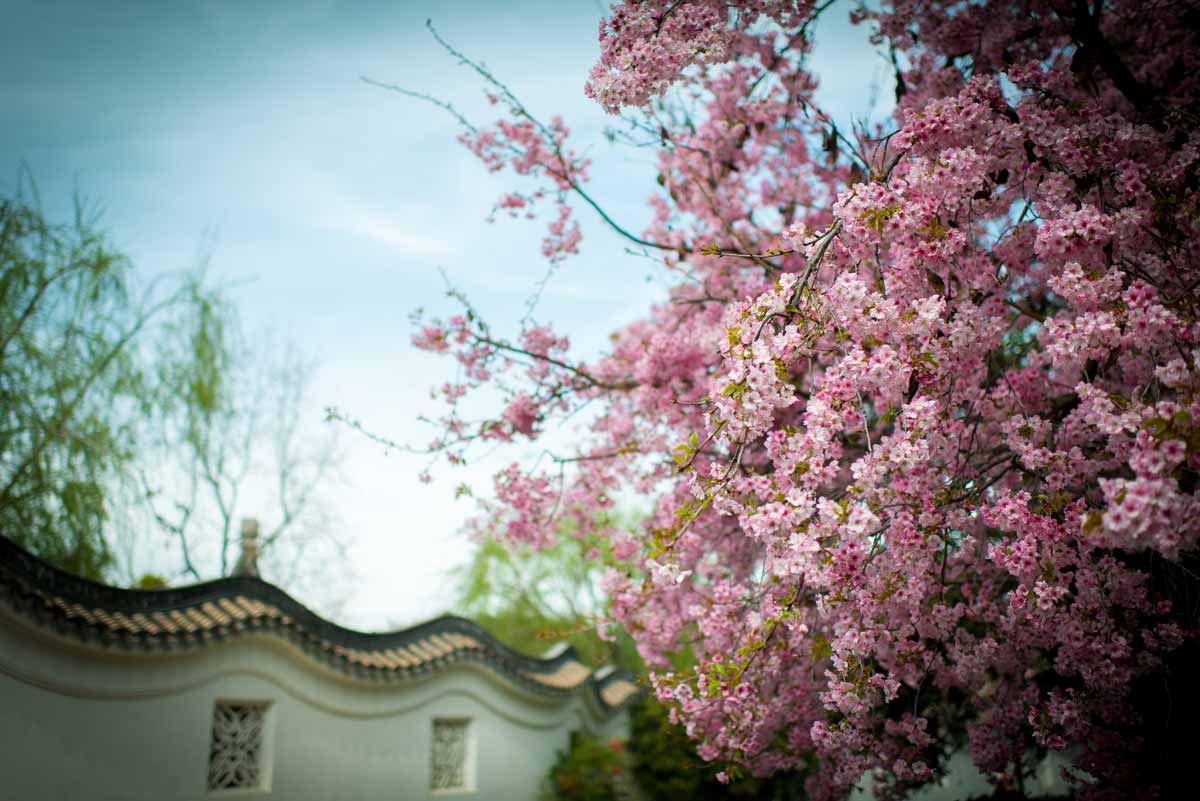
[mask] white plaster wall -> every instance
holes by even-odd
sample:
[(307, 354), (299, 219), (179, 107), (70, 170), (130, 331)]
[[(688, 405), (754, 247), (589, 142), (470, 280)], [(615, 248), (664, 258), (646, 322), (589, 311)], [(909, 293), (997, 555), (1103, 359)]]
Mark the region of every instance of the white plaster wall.
[[(191, 799), (272, 797), (300, 801), (479, 798), (488, 801), (532, 801), (558, 750), (566, 747), (571, 730), (584, 729), (608, 737), (627, 733), (625, 714), (604, 721), (586, 696), (554, 701), (507, 686), (479, 665), (459, 665), (426, 681), (390, 687), (361, 684), (319, 666), (276, 638), (256, 637), (176, 655), (139, 655), (95, 652), (15, 625), (0, 614), (0, 801)], [(271, 701), (267, 756), (272, 767), (270, 792), (210, 795), (206, 786), (212, 711), (216, 699)], [(471, 718), (476, 749), (475, 791), (467, 793), (430, 792), (430, 742), (434, 717)]]

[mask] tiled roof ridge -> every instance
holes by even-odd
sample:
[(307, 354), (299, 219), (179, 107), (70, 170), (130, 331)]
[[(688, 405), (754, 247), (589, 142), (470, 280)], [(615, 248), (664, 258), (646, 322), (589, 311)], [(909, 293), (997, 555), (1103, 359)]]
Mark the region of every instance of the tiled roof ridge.
[(448, 614), (398, 631), (371, 633), (346, 628), (321, 617), (275, 585), (253, 576), (235, 576), (174, 588), (144, 590), (115, 587), (85, 579), (56, 568), (0, 535), (0, 592), (17, 611), (53, 627), (60, 634), (96, 644), (138, 650), (177, 650), (229, 639), (249, 631), (266, 631), (288, 639), (314, 658), (358, 678), (387, 682), (436, 672), (463, 660), (482, 662), (511, 681), (544, 694), (569, 694), (587, 684), (603, 710), (614, 709), (641, 692), (626, 671), (593, 671), (583, 663), (572, 645), (544, 657), (528, 656), (508, 647), (472, 620)]

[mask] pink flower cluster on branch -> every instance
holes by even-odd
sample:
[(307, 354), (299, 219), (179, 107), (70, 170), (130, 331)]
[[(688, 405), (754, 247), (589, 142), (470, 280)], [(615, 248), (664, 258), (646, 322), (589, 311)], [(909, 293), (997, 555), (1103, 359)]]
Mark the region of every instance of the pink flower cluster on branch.
[[(548, 185), (525, 194), (510, 192), (500, 198), (492, 211), (506, 210), (514, 217), (519, 209), (532, 218), (532, 205), (549, 195), (553, 198), (557, 209), (556, 217), (549, 225), (542, 249), (543, 255), (553, 262), (561, 261), (566, 255), (578, 253), (581, 232), (566, 199), (570, 191), (581, 187), (587, 180), (588, 161), (563, 148), (569, 132), (560, 117), (556, 117), (545, 127), (534, 119), (514, 100), (509, 103), (509, 111), (517, 119), (497, 121), (494, 129), (468, 129), (459, 140), (493, 172), (508, 168), (518, 175), (548, 179)], [(488, 95), (495, 102), (499, 102), (497, 95)]]
[(529, 191), (508, 191), (497, 200), (487, 221), (494, 221), (496, 214), (502, 212), (512, 217), (524, 216), (533, 220), (535, 204), (549, 196), (556, 207), (555, 218), (548, 224), (547, 235), (543, 241), (542, 253), (554, 266), (568, 255), (578, 253), (581, 231), (566, 200), (571, 191), (587, 197), (582, 187), (587, 182), (589, 162), (564, 146), (570, 133), (559, 115), (546, 124), (535, 118), (506, 87), (486, 67), (472, 60), (445, 41), (433, 26), (431, 21), (427, 21), (427, 28), (440, 45), (462, 65), (474, 71), (487, 86), (486, 97), (490, 104), (501, 106), (507, 114), (490, 127), (479, 128), (447, 101), (413, 90), (364, 78), (369, 83), (436, 106), (455, 118), (463, 130), (458, 139), (494, 173), (508, 168), (518, 175), (542, 180), (542, 184)]
[(699, 0), (693, 3), (674, 0), (648, 0), (644, 2), (616, 4), (600, 26), (601, 55), (585, 87), (586, 94), (614, 114), (623, 106), (642, 106), (661, 95), (692, 66), (726, 63), (746, 39), (752, 45), (754, 39), (746, 35), (747, 30), (762, 19), (770, 19), (786, 26), (804, 20), (813, 3), (782, 0), (759, 0), (755, 2), (729, 2), (725, 0)]
[[(626, 236), (657, 256), (672, 286), (669, 298), (612, 335), (609, 351), (587, 363), (572, 358), (565, 338), (535, 326), (511, 340), (494, 335), (471, 309), (449, 320), (421, 322), (414, 343), (457, 360), (460, 378), (439, 393), (448, 406), (439, 447), (458, 460), (475, 441), (533, 440), (587, 406), (594, 411), (574, 453), (556, 457), (550, 472), (515, 464), (500, 474), (484, 521), (510, 542), (543, 546), (564, 530), (610, 539), (624, 567), (604, 580), (613, 615), (636, 639), (656, 690), (709, 758), (756, 772), (807, 771), (811, 798), (838, 799), (865, 780), (885, 799), (940, 778), (950, 749), (965, 740), (975, 763), (999, 789), (1018, 790), (1041, 752), (1063, 753), (1080, 799), (1155, 797), (1157, 776), (1139, 773), (1150, 733), (1134, 689), (1170, 676), (1166, 665), (1200, 633), (1189, 599), (1198, 582), (1190, 568), (1200, 548), (1200, 28), (1196, 2), (1176, 4), (895, 0), (854, 12), (898, 64), (894, 128), (841, 133), (815, 108), (805, 59), (812, 20), (832, 5), (770, 0), (627, 0), (605, 22), (588, 92), (610, 111), (637, 106), (632, 126), (656, 146), (659, 177), (646, 230)], [(503, 89), (512, 120), (466, 140), (490, 167), (550, 177), (552, 193), (573, 193), (605, 215), (584, 191), (560, 121), (542, 127)], [(601, 524), (621, 489), (645, 497), (649, 516), (633, 536)], [(463, 396), (487, 384), (504, 397), (491, 419), (467, 423), (457, 415)], [(575, 246), (565, 214), (555, 240)], [(503, 207), (521, 210), (525, 196), (509, 195)]]

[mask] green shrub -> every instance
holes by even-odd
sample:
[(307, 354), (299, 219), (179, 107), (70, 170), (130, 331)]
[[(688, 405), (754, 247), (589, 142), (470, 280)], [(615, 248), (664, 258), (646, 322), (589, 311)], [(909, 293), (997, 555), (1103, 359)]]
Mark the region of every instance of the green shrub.
[(568, 751), (560, 753), (555, 765), (551, 768), (547, 791), (543, 797), (549, 801), (618, 801), (624, 797), (620, 792), (621, 780), (626, 770), (624, 748), (620, 741), (603, 742), (593, 737), (576, 733), (572, 737)]
[(736, 798), (749, 799), (781, 799), (802, 798), (802, 778), (795, 774), (784, 774), (762, 779), (747, 776), (733, 779), (729, 784), (720, 784), (715, 775), (726, 766), (719, 763), (709, 763), (700, 758), (683, 728), (670, 722), (666, 708), (652, 697), (647, 697), (643, 702), (631, 709), (631, 737), (628, 748), (631, 760), (634, 779), (647, 798), (657, 801), (691, 801), (695, 799), (712, 800)]
[(544, 798), (548, 801), (631, 801), (636, 798), (654, 801), (720, 801), (724, 799), (771, 799), (778, 801), (803, 798), (803, 776), (794, 773), (783, 774), (765, 779), (743, 776), (723, 785), (715, 776), (726, 766), (702, 760), (681, 726), (670, 723), (666, 708), (651, 696), (631, 708), (631, 737), (627, 744), (616, 741), (604, 742), (582, 734), (573, 735), (569, 750), (560, 754), (550, 773)]

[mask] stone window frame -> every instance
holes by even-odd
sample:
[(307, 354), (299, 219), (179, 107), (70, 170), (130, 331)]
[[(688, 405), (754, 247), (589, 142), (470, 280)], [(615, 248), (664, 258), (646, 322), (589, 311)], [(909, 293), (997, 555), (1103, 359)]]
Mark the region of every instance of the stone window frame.
[[(208, 797), (226, 799), (269, 795), (272, 788), (275, 757), (274, 733), (275, 723), (275, 702), (271, 699), (235, 697), (218, 697), (213, 700), (209, 719), (208, 752), (206, 763), (206, 789)], [(218, 710), (222, 707), (259, 707), (262, 711), (262, 722), (259, 735), (257, 784), (252, 786), (217, 788), (212, 786), (212, 760), (215, 743), (216, 726)]]
[[(473, 794), (477, 792), (478, 732), (477, 722), (473, 717), (462, 715), (437, 715), (430, 719), (429, 730), (429, 756), (430, 774), (428, 784), (430, 795), (438, 797)], [(440, 724), (460, 725), (464, 729), (462, 769), (462, 784), (450, 787), (435, 787), (433, 766), (436, 755), (436, 730)]]

